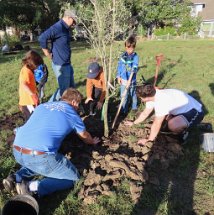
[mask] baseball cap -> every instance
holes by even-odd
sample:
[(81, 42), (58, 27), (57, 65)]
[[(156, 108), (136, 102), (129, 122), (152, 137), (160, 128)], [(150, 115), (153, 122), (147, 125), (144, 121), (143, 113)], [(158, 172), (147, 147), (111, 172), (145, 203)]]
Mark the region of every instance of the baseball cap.
[(91, 79), (96, 78), (100, 71), (100, 65), (96, 62), (94, 62), (90, 64), (88, 68), (88, 71), (87, 78)]
[(65, 17), (70, 17), (75, 21), (73, 22), (77, 23), (77, 18), (76, 11), (74, 10), (67, 9), (66, 11), (65, 9), (64, 16)]

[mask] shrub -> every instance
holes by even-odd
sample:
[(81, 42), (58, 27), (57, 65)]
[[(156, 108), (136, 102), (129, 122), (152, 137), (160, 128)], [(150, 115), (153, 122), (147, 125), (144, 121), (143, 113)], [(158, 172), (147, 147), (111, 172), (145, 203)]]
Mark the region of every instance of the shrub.
[(2, 40), (2, 44), (6, 43), (10, 46), (8, 47), (13, 47), (14, 46), (18, 43), (20, 43), (20, 40), (18, 36), (16, 35), (7, 35), (5, 34)]
[(147, 33), (143, 26), (141, 25), (139, 25), (137, 29), (137, 35), (142, 37), (146, 36), (146, 32)]
[(199, 30), (201, 22), (201, 18), (199, 17), (195, 17), (197, 18), (186, 16), (188, 17), (184, 17), (181, 23), (181, 27), (178, 29), (178, 33), (180, 34), (187, 33), (190, 35), (196, 35)]
[(177, 35), (177, 31), (176, 28), (167, 26), (167, 27), (162, 28), (158, 28), (154, 30), (154, 34), (157, 36), (161, 36), (169, 34), (173, 36), (176, 36)]

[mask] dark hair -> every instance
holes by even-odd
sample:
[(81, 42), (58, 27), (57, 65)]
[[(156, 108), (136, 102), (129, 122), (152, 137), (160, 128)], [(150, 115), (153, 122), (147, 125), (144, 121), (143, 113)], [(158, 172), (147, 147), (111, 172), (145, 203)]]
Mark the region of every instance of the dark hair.
[(137, 86), (136, 89), (136, 95), (139, 97), (144, 98), (148, 97), (152, 97), (156, 94), (156, 90), (154, 86), (150, 84), (145, 84), (141, 86)]
[(136, 44), (136, 40), (135, 35), (134, 37), (133, 35), (129, 37), (125, 42), (125, 47), (130, 47), (135, 48)]
[(22, 60), (22, 65), (26, 65), (26, 67), (33, 71), (34, 70), (39, 66), (39, 65), (44, 64), (43, 58), (35, 51), (33, 50), (31, 50), (27, 52)]
[(73, 100), (79, 103), (80, 103), (83, 97), (81, 93), (77, 90), (73, 88), (69, 88), (65, 90), (61, 98), (61, 100), (68, 101), (68, 102), (72, 102)]

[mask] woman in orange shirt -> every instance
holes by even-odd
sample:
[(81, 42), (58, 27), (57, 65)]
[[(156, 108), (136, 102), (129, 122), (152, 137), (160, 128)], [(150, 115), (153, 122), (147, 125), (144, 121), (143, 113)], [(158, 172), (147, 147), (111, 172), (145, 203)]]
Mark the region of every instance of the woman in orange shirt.
[(44, 62), (41, 56), (36, 52), (32, 50), (28, 51), (25, 56), (22, 60), (22, 68), (19, 77), (19, 108), (20, 110), (23, 114), (26, 121), (27, 121), (34, 109), (39, 103), (38, 93), (34, 76), (34, 71), (39, 65), (44, 64)]
[(85, 102), (86, 104), (89, 103), (90, 115), (95, 115), (96, 113), (95, 109), (101, 109), (105, 98), (106, 90), (104, 79), (104, 74), (103, 69), (98, 63), (94, 62), (90, 64), (88, 68), (87, 80), (86, 87), (86, 92), (87, 98)]

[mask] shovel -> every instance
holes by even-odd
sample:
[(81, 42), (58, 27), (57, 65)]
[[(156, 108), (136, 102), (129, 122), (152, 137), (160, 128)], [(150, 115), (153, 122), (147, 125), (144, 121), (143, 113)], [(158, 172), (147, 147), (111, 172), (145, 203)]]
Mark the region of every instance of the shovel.
[(164, 59), (164, 55), (161, 53), (157, 55), (156, 55), (155, 59), (156, 57), (156, 67), (154, 79), (154, 83), (153, 84), (155, 88), (156, 84), (158, 76), (159, 70), (161, 65), (161, 61)]
[(134, 74), (134, 72), (131, 72), (131, 74), (129, 78), (124, 91), (122, 96), (121, 101), (119, 106), (115, 117), (112, 125), (112, 130), (114, 127), (116, 122), (119, 115), (120, 111), (125, 99), (127, 93), (131, 83), (132, 78)]

